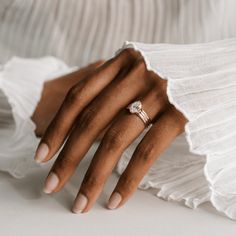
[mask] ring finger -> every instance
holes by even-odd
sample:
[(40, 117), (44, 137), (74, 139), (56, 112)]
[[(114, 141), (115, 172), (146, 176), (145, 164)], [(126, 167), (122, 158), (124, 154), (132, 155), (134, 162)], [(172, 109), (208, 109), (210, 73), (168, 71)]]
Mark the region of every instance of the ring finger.
[[(74, 212), (87, 212), (91, 208), (101, 192), (106, 180), (111, 173), (113, 169), (120, 157), (124, 151), (142, 132), (145, 128), (145, 125), (141, 119), (136, 114), (132, 115), (127, 112), (112, 125), (106, 133), (100, 145), (93, 158), (87, 171), (76, 199), (73, 209)], [(163, 110), (167, 104), (167, 100), (161, 98), (161, 94), (157, 94), (157, 91), (153, 89), (149, 92), (140, 100), (144, 110), (145, 110), (151, 120), (157, 117)]]

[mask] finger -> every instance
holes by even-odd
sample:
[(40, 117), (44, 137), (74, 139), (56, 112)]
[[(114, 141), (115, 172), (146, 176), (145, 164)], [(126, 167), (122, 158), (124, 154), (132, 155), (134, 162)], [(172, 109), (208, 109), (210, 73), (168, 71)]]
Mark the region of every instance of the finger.
[(125, 110), (121, 110), (118, 114), (119, 115), (116, 115), (112, 121), (112, 122), (109, 123), (98, 135), (96, 139), (96, 141), (101, 141), (106, 133), (112, 125), (124, 115), (125, 112), (126, 114), (126, 111)]
[(127, 56), (127, 53), (121, 53), (120, 55), (110, 60), (97, 69), (95, 73), (86, 79), (83, 80), (71, 89), (67, 95), (62, 105), (57, 114), (47, 129), (40, 143), (36, 152), (35, 159), (38, 163), (39, 162), (47, 161), (52, 158), (54, 154), (58, 151), (61, 146), (70, 132), (77, 116), (94, 97), (104, 88), (119, 74), (122, 64), (125, 63), (129, 64), (130, 57)]
[[(142, 132), (145, 128), (145, 125), (141, 119), (135, 114), (130, 114), (127, 110), (126, 113), (115, 122), (106, 133), (100, 145), (93, 158), (82, 183), (79, 193), (77, 196), (73, 209), (74, 212), (85, 212), (89, 211), (100, 194), (106, 181), (120, 157), (124, 151)], [(152, 90), (147, 93), (144, 97), (140, 99), (144, 110), (145, 110), (151, 120), (158, 116), (162, 111), (166, 104), (166, 102), (158, 96), (157, 90)], [(81, 199), (87, 199), (87, 203), (82, 210)]]
[[(140, 78), (144, 76), (145, 71), (141, 72), (139, 67), (135, 67), (135, 70), (128, 74), (127, 77), (121, 80), (119, 79), (110, 84), (108, 87), (103, 90), (103, 93), (98, 96), (83, 112), (78, 119), (76, 127), (74, 128), (59, 156), (53, 166), (51, 172), (58, 177), (59, 183), (53, 191), (59, 191), (61, 188), (73, 173), (84, 156), (87, 152), (98, 135), (114, 118), (121, 110), (145, 89), (146, 83)], [(130, 84), (134, 85), (130, 91)], [(47, 188), (48, 181), (46, 181), (46, 189)], [(46, 190), (47, 194), (50, 191)]]
[(181, 113), (173, 107), (166, 112), (165, 112), (155, 124), (151, 128), (137, 147), (127, 167), (121, 176), (109, 200), (108, 205), (108, 209), (114, 209), (123, 205), (129, 198), (134, 192), (137, 188), (140, 182), (149, 169), (157, 158), (183, 130), (186, 120)]
[[(38, 137), (42, 137), (61, 105), (66, 95), (71, 87), (85, 78), (85, 76), (89, 76), (97, 67), (101, 65), (102, 61), (97, 62), (89, 65), (88, 66), (69, 74), (64, 75), (58, 78), (45, 82), (41, 98), (32, 116), (32, 119), (36, 125), (36, 129), (35, 132)], [(47, 101), (50, 99), (52, 101)]]
[[(69, 92), (69, 89), (76, 84), (84, 79), (85, 79), (90, 75), (99, 67), (106, 61), (100, 60), (93, 63), (92, 63), (87, 66), (73, 72), (62, 76), (58, 78), (54, 78), (58, 81), (59, 86), (65, 89), (66, 88), (68, 88), (66, 93)], [(53, 80), (51, 80), (47, 82), (49, 83)]]

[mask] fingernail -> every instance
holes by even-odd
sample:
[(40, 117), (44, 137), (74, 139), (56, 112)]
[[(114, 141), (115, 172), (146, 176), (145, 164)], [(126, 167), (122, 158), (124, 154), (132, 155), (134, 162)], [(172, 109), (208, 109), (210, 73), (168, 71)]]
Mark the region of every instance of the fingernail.
[(44, 191), (43, 189), (44, 193), (50, 194), (48, 193), (52, 193), (57, 186), (59, 182), (59, 178), (58, 177), (55, 173), (51, 172), (47, 178), (45, 182)]
[(35, 157), (35, 161), (38, 163), (40, 163), (45, 159), (49, 152), (49, 148), (47, 144), (43, 143), (41, 143), (36, 152)]
[(116, 192), (114, 193), (113, 193), (109, 200), (107, 207), (110, 209), (113, 209), (117, 208), (120, 203), (122, 199), (121, 195), (117, 192)]
[(75, 203), (72, 210), (75, 213), (80, 213), (84, 210), (87, 205), (88, 200), (86, 196), (80, 193), (79, 194), (76, 199), (75, 202)]

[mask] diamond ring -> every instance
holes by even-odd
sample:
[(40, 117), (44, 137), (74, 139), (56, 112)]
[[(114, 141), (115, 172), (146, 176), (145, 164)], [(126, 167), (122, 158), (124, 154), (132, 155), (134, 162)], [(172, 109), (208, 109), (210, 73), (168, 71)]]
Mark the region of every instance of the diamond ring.
[(149, 117), (146, 112), (142, 109), (142, 105), (141, 101), (136, 101), (127, 106), (127, 108), (131, 114), (135, 114), (142, 120), (146, 127), (147, 126), (152, 123), (151, 122), (151, 121)]

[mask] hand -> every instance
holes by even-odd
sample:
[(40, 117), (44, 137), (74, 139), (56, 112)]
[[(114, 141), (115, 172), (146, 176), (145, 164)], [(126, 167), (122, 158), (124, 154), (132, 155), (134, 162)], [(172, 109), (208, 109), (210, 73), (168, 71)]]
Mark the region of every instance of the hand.
[(108, 202), (108, 208), (113, 209), (122, 206), (134, 192), (145, 174), (157, 158), (184, 129), (186, 118), (169, 103), (166, 92), (167, 82), (158, 77), (155, 73), (147, 70), (143, 59), (139, 53), (132, 49), (125, 49), (115, 57), (105, 63), (92, 74), (74, 86), (69, 92), (56, 116), (51, 123), (41, 141), (36, 153), (35, 159), (40, 162), (46, 162), (54, 156), (66, 140), (65, 144), (46, 179), (44, 191), (47, 193), (58, 192), (70, 178), (100, 132), (107, 130), (92, 160), (84, 178), (74, 204), (73, 212), (88, 212), (100, 194), (105, 183), (123, 152), (142, 132), (145, 128), (144, 122), (136, 115), (128, 112), (126, 106), (134, 101), (140, 100), (145, 111), (151, 119), (153, 124), (137, 147), (127, 167), (121, 176)]
[(52, 120), (62, 103), (64, 99), (70, 88), (76, 84), (81, 81), (87, 76), (94, 70), (104, 62), (100, 60), (85, 67), (79, 70), (56, 79), (45, 82), (41, 98), (32, 116), (32, 120), (33, 120), (36, 126), (35, 134), (39, 137), (41, 137)]

